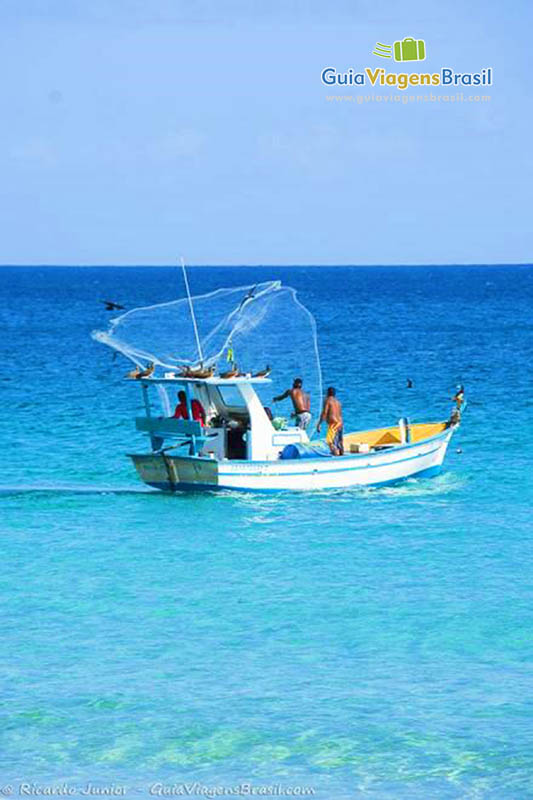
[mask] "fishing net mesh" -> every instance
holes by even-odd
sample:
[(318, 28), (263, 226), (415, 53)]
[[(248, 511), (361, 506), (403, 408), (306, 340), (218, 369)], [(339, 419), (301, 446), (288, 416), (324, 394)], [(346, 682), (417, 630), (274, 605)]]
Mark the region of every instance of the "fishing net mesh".
[[(157, 377), (186, 365), (216, 366), (218, 374), (228, 371), (234, 362), (241, 373), (252, 374), (270, 367), (272, 384), (258, 390), (265, 405), (272, 406), (272, 397), (285, 391), (296, 377), (302, 378), (305, 390), (311, 395), (311, 412), (316, 418), (322, 395), (321, 374), (314, 317), (299, 301), (295, 290), (276, 281), (249, 286), (222, 289), (192, 298), (197, 325), (201, 355), (198, 348), (187, 298), (148, 307), (134, 309), (112, 320), (107, 331), (93, 331), (93, 338), (113, 348), (141, 367), (153, 361)], [(290, 404), (272, 409), (274, 413), (290, 414)], [(168, 405), (163, 392), (161, 398), (165, 411)]]

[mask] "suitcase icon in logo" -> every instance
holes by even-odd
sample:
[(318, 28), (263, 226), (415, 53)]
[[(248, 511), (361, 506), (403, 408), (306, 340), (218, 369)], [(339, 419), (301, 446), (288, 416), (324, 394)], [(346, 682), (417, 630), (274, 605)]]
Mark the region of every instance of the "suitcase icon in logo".
[(409, 37), (407, 37), (402, 40), (394, 42), (394, 57), (395, 61), (420, 61), (425, 60), (426, 55), (425, 48), (425, 40), (415, 40)]

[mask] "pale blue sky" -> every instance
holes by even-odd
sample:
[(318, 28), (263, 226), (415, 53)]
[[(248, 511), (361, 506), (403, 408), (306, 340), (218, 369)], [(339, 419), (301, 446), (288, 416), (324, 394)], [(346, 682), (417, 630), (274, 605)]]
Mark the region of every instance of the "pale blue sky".
[[(0, 264), (169, 264), (182, 252), (191, 264), (387, 264), (528, 262), (533, 258), (531, 129), (533, 8), (530, 2), (397, 2), (330, 0), (203, 1), (155, 0), (2, 0), (0, 7), (2, 123), (0, 130)], [(495, 70), (490, 103), (401, 105), (329, 103), (319, 75), (325, 65), (342, 69), (381, 66), (400, 72), (400, 65), (370, 55), (376, 41), (391, 43), (406, 36), (425, 38), (428, 56), (423, 68), (433, 72), (446, 65), (458, 71), (474, 71), (490, 65)], [(367, 86), (354, 90), (365, 94), (378, 93)]]

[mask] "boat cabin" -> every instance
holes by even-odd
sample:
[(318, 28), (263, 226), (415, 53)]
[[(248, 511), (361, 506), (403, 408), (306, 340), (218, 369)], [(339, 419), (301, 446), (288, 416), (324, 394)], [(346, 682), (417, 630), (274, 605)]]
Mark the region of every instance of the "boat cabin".
[[(239, 377), (224, 379), (219, 377), (201, 378), (172, 377), (148, 378), (141, 380), (146, 416), (136, 418), (136, 428), (150, 437), (153, 452), (172, 450), (174, 454), (211, 458), (218, 461), (231, 460), (264, 461), (277, 460), (286, 444), (307, 443), (309, 439), (305, 431), (294, 427), (277, 430), (255, 387), (272, 384), (268, 378)], [(173, 402), (179, 390), (185, 391), (188, 419), (156, 416), (153, 411), (150, 398), (150, 390), (159, 386), (167, 389)], [(199, 400), (205, 412), (206, 425), (193, 419), (191, 404), (193, 399)]]

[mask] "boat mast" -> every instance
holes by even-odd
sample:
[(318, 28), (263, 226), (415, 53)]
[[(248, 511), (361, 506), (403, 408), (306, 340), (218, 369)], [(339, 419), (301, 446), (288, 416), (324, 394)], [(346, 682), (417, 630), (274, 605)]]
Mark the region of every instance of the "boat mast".
[(193, 326), (199, 358), (201, 364), (203, 364), (203, 355), (199, 336), (195, 314), (186, 270), (184, 259), (182, 255), (181, 259), (181, 263), (184, 280)]

